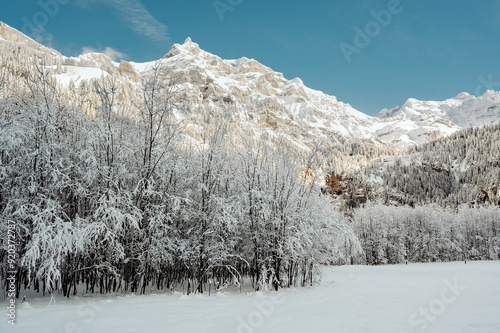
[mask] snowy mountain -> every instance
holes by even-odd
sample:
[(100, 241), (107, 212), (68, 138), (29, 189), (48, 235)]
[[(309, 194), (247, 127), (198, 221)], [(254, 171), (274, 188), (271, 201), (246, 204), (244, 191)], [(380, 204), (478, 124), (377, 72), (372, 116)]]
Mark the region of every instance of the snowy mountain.
[[(409, 101), (402, 108), (384, 112), (378, 117), (370, 117), (326, 94), (307, 88), (299, 78), (291, 80), (252, 59), (224, 60), (203, 50), (189, 38), (182, 44), (175, 44), (163, 58), (149, 63), (117, 62), (105, 54), (91, 53), (69, 58), (39, 44), (10, 27), (0, 23), (0, 221), (0, 235), (9, 242), (0, 242), (0, 279), (8, 282), (8, 298), (24, 298), (23, 292), (55, 300), (54, 296), (68, 298), (117, 294), (183, 293), (198, 303), (200, 294), (233, 290), (242, 294), (313, 285), (321, 266), (346, 263), (375, 264), (414, 262), (500, 259), (499, 179), (500, 161), (500, 124), (471, 128), (427, 143), (415, 144), (459, 130), (463, 126), (473, 126), (498, 121), (498, 93), (490, 92), (478, 98), (463, 94), (446, 102)], [(412, 144), (411, 150), (394, 149)]]
[[(7, 44), (16, 44), (22, 46), (41, 52), (51, 55), (55, 57), (60, 57), (61, 55), (60, 53), (54, 50), (44, 46), (38, 43), (32, 39), (15, 29), (0, 21), (0, 41), (2, 45)], [(2, 48), (3, 54), (6, 50)], [(5, 54), (1, 55), (5, 57)]]
[(495, 124), (500, 121), (500, 92), (489, 90), (482, 96), (476, 97), (464, 92), (453, 98), (442, 101), (422, 101), (414, 99), (408, 99), (404, 105), (390, 110), (384, 109), (376, 116), (385, 121), (388, 125), (381, 130), (377, 131), (378, 136), (385, 141), (398, 142), (397, 140), (402, 140), (408, 142), (423, 143), (430, 140), (451, 134), (461, 129), (472, 127)]
[[(322, 142), (327, 147), (350, 140), (367, 140), (378, 145), (401, 148), (423, 143), (455, 132), (463, 128), (500, 122), (500, 92), (489, 91), (479, 98), (463, 93), (454, 98), (441, 102), (409, 100), (402, 106), (390, 110), (384, 109), (374, 118), (354, 109), (351, 105), (338, 101), (336, 97), (308, 88), (298, 77), (288, 81), (282, 73), (276, 72), (253, 59), (243, 58), (232, 60), (226, 60), (203, 50), (189, 38), (182, 44), (174, 44), (166, 55), (157, 62), (138, 63), (125, 61), (115, 62), (105, 54), (95, 53), (84, 54), (77, 57), (66, 57), (55, 51), (41, 45), (14, 29), (0, 22), (0, 43), (3, 54), (13, 47), (22, 47), (44, 59), (44, 63), (54, 70), (55, 77), (61, 86), (68, 88), (73, 85), (78, 88), (83, 82), (111, 75), (127, 92), (122, 95), (122, 99), (131, 99), (132, 90), (138, 92), (142, 81), (152, 75), (154, 66), (158, 64), (164, 81), (175, 78), (179, 92), (187, 103), (186, 112), (177, 114), (189, 127), (196, 128), (205, 116), (213, 112), (221, 113), (237, 127), (242, 130), (266, 131), (272, 135), (283, 135), (298, 147), (310, 147), (317, 142)], [(34, 66), (31, 60), (23, 63), (18, 66)]]
[[(189, 37), (182, 45), (176, 43), (161, 60), (165, 75), (175, 78), (189, 105), (190, 114), (203, 110), (224, 112), (229, 119), (243, 128), (266, 129), (275, 134), (283, 134), (298, 145), (311, 146), (314, 142), (323, 141), (329, 145), (348, 138), (361, 138), (377, 140), (373, 133), (379, 121), (356, 110), (349, 105), (338, 101), (335, 97), (307, 88), (299, 78), (288, 80), (280, 73), (276, 72), (253, 59), (243, 58), (232, 60), (224, 60), (217, 56), (201, 50)], [(130, 63), (141, 78), (147, 76), (154, 63), (142, 64)]]

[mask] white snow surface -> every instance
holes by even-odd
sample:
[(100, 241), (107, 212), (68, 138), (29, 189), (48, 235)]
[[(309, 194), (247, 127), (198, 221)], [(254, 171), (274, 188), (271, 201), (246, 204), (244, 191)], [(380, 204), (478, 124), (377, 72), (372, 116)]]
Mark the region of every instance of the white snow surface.
[(62, 74), (56, 74), (55, 76), (58, 81), (65, 86), (68, 86), (72, 79), (76, 87), (83, 81), (88, 81), (94, 78), (98, 79), (104, 76), (104, 77), (108, 76), (108, 73), (98, 68), (88, 68), (72, 66), (66, 66), (67, 72)]
[[(167, 294), (163, 292), (143, 296), (129, 295), (113, 295), (65, 299), (58, 297), (55, 304), (48, 305), (50, 297), (39, 297), (22, 304), (18, 301), (16, 327), (9, 325), (5, 315), (0, 323), (0, 332), (91, 332), (95, 333), (132, 332), (177, 332), (182, 333), (199, 332), (273, 332), (301, 333), (326, 332), (384, 332), (437, 332), (441, 333), (462, 332), (489, 333), (500, 332), (500, 262), (461, 262), (376, 266), (345, 266), (324, 268), (321, 282), (312, 287), (285, 289), (276, 292), (239, 294), (234, 292), (186, 296), (181, 293)], [(7, 303), (4, 299), (1, 305), (5, 312)]]
[(405, 141), (401, 134), (408, 133), (408, 142), (418, 143), (422, 143), (432, 138), (449, 135), (459, 130), (464, 128), (495, 124), (500, 121), (500, 93), (492, 90), (488, 90), (481, 96), (477, 97), (464, 92), (455, 97), (442, 101), (422, 101), (412, 98), (408, 99), (402, 107), (397, 107), (390, 110), (385, 109), (380, 112), (377, 117), (384, 120), (387, 126), (381, 130), (377, 132), (380, 138), (385, 141), (391, 141), (397, 145), (398, 141)]

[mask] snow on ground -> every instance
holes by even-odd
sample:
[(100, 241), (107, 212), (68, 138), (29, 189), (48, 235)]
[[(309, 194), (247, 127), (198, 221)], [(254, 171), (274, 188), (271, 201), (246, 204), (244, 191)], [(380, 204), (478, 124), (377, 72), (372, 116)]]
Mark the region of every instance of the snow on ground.
[(102, 76), (107, 77), (108, 73), (99, 68), (81, 67), (70, 66), (66, 66), (67, 72), (60, 74), (56, 74), (55, 76), (60, 83), (65, 86), (69, 85), (70, 80), (74, 80), (75, 86), (79, 86), (82, 81), (88, 81), (94, 78), (101, 78)]
[[(500, 332), (500, 262), (457, 262), (384, 266), (348, 266), (324, 268), (322, 282), (317, 286), (266, 293), (201, 295), (161, 294), (74, 298), (67, 300), (58, 297), (56, 305), (48, 305), (50, 298), (36, 298), (19, 306), (17, 310), (17, 327), (9, 326), (5, 315), (0, 323), (0, 332), (107, 332), (215, 332), (219, 333), (230, 332), (307, 332), (384, 332), (410, 333), (415, 332)], [(5, 309), (7, 303), (4, 299), (1, 305)]]

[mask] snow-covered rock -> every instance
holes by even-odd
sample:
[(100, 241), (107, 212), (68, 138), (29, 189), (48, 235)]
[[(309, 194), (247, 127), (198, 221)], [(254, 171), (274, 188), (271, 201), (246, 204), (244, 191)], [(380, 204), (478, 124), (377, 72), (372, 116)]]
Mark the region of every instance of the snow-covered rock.
[(58, 52), (41, 45), (18, 31), (0, 22), (0, 46), (4, 43), (16, 43), (42, 54), (65, 68), (55, 74), (62, 86), (67, 86), (71, 80), (78, 86), (82, 81), (94, 79), (111, 74), (118, 74), (117, 84), (133, 86), (139, 89), (141, 80), (151, 75), (154, 67), (160, 65), (163, 82), (174, 79), (178, 86), (178, 91), (187, 103), (189, 112), (182, 116), (186, 123), (197, 126), (205, 114), (215, 112), (222, 114), (240, 130), (266, 131), (274, 135), (284, 135), (298, 147), (308, 148), (320, 141), (326, 146), (349, 140), (369, 140), (376, 144), (392, 146), (400, 148), (423, 143), (455, 132), (463, 128), (493, 124), (500, 121), (500, 92), (488, 91), (482, 96), (477, 97), (464, 93), (444, 101), (421, 101), (411, 98), (401, 107), (383, 110), (374, 118), (353, 108), (350, 104), (338, 101), (336, 97), (309, 88), (298, 78), (290, 79), (253, 59), (245, 58), (226, 60), (205, 51), (188, 37), (183, 44), (174, 44), (166, 55), (157, 61), (143, 63), (125, 62), (117, 63), (103, 53), (88, 53), (75, 57), (65, 57)]
[(376, 132), (383, 141), (387, 141), (397, 142), (397, 140), (403, 140), (420, 144), (439, 137), (445, 136), (465, 128), (494, 124), (500, 122), (500, 92), (489, 90), (484, 95), (476, 97), (465, 92), (461, 93), (455, 97), (444, 101), (422, 101), (411, 98), (401, 107), (397, 107), (390, 110), (386, 109), (383, 110), (376, 116), (385, 122), (387, 126)]

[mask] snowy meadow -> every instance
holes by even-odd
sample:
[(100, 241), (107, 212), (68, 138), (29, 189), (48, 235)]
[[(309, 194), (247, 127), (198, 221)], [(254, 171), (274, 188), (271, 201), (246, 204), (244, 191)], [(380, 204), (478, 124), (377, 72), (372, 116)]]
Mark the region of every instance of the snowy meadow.
[(67, 299), (58, 294), (50, 305), (50, 296), (32, 298), (19, 306), (17, 326), (9, 326), (4, 319), (0, 324), (2, 332), (167, 332), (305, 332), (395, 332), (399, 333), (424, 332), (477, 332), (492, 333), (500, 331), (500, 262), (496, 261), (462, 262), (375, 266), (329, 266), (322, 269), (321, 280), (312, 287), (282, 289), (277, 292), (240, 292), (235, 288), (213, 294), (192, 294), (188, 296), (179, 291), (173, 293), (162, 291), (140, 296), (130, 293), (126, 294), (92, 295)]
[[(1, 302), (6, 315), (0, 323), (1, 332), (224, 332), (499, 332), (500, 261), (500, 211), (496, 202), (498, 187), (482, 191), (462, 183), (466, 180), (496, 179), (498, 162), (484, 159), (488, 174), (477, 165), (456, 189), (435, 189), (437, 184), (449, 184), (450, 172), (432, 165), (442, 177), (426, 178), (397, 161), (389, 175), (397, 180), (378, 178), (373, 190), (353, 176), (337, 176), (332, 159), (342, 163), (342, 156), (366, 155), (370, 144), (346, 141), (338, 146), (347, 150), (340, 155), (318, 143), (303, 148), (285, 134), (271, 131), (277, 120), (268, 115), (260, 128), (237, 127), (229, 109), (221, 110), (206, 105), (195, 110), (161, 61), (153, 63), (136, 85), (120, 84), (117, 73), (61, 88), (48, 55), (34, 59), (33, 52), (10, 45), (6, 64), (0, 72), (0, 287), (4, 292)], [(467, 192), (480, 193), (482, 200), (471, 202)], [(381, 157), (385, 149), (376, 148), (369, 159)], [(389, 189), (394, 185), (397, 191), (407, 191), (400, 197)], [(457, 145), (462, 155), (469, 156), (464, 145)], [(326, 182), (328, 173), (333, 177), (331, 189)], [(479, 141), (476, 133), (470, 133), (472, 143)], [(498, 141), (492, 133), (489, 147)], [(483, 133), (498, 131), (493, 126)]]

